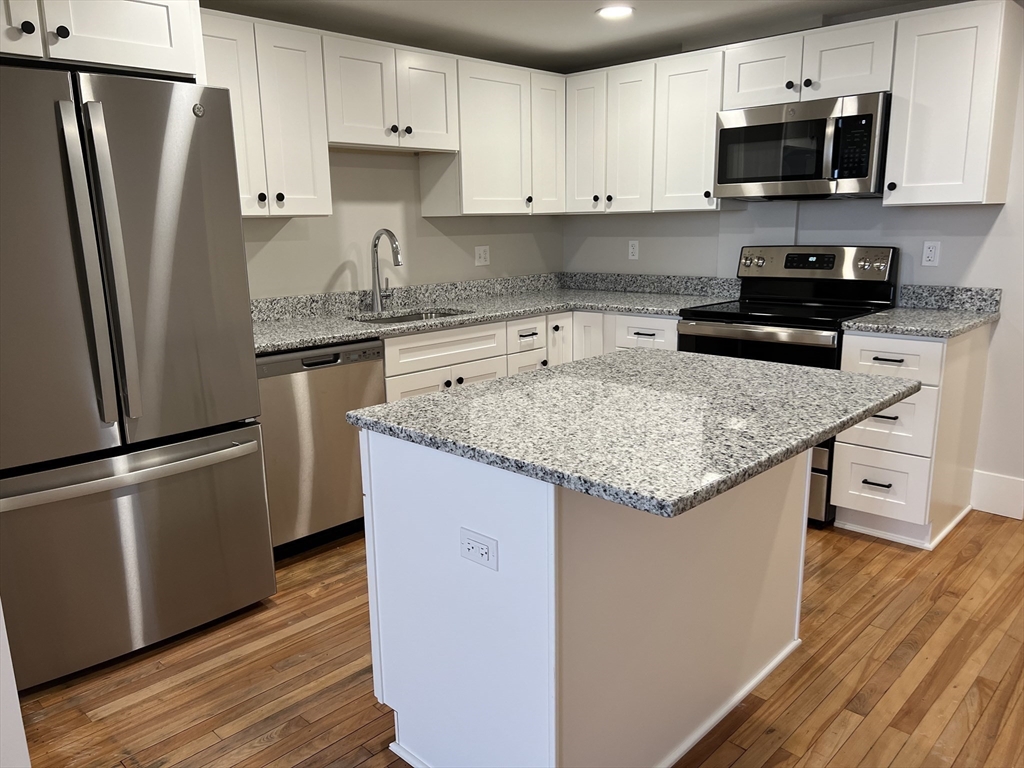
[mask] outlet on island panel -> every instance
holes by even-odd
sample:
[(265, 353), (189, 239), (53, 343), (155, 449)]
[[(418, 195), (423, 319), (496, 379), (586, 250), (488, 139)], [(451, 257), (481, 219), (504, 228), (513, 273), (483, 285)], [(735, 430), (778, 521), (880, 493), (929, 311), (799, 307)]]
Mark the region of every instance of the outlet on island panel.
[(484, 566), (493, 570), (498, 570), (498, 542), (494, 539), (465, 528), (460, 528), (460, 545), (461, 557)]

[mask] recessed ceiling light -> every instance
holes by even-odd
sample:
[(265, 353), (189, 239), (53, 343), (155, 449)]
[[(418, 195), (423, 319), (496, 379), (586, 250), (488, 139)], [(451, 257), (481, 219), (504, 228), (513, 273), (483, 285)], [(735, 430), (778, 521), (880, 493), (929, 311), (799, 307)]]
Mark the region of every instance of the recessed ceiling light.
[(598, 10), (597, 14), (603, 18), (608, 19), (623, 19), (632, 15), (634, 9), (629, 6), (617, 6), (607, 6)]

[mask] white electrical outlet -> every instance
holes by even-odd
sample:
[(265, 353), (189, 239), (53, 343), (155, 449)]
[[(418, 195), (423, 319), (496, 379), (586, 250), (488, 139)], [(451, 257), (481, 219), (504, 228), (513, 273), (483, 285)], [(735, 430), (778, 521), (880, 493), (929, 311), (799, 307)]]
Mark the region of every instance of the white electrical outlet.
[(922, 261), (922, 266), (938, 266), (940, 257), (940, 242), (936, 241), (928, 241), (924, 243)]
[(494, 539), (464, 528), (460, 528), (460, 543), (461, 557), (484, 566), (493, 570), (498, 570), (498, 542)]
[(485, 266), (490, 264), (489, 246), (475, 246), (475, 266)]
[(629, 240), (628, 243), (628, 260), (638, 260), (639, 256), (639, 242), (636, 240)]

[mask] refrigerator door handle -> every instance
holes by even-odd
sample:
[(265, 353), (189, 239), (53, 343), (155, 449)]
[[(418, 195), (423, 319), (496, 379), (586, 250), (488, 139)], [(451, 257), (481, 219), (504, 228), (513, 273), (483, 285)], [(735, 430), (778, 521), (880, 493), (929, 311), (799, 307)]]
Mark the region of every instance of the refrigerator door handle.
[(60, 122), (68, 161), (75, 213), (83, 255), (83, 268), (95, 347), (98, 391), (97, 396), (101, 420), (106, 423), (115, 423), (118, 417), (115, 399), (116, 394), (103, 289), (99, 255), (91, 211), (87, 177), (74, 102), (67, 100), (59, 100)]
[(245, 456), (257, 451), (259, 446), (255, 440), (242, 443), (236, 443), (229, 447), (181, 460), (71, 485), (57, 487), (0, 499), (0, 513), (8, 512), (77, 498), (118, 489), (189, 472)]
[(141, 418), (142, 412), (140, 377), (137, 346), (125, 250), (111, 158), (102, 104), (96, 100), (84, 103), (97, 170), (98, 193), (109, 252), (114, 304), (123, 365), (125, 410), (128, 418)]

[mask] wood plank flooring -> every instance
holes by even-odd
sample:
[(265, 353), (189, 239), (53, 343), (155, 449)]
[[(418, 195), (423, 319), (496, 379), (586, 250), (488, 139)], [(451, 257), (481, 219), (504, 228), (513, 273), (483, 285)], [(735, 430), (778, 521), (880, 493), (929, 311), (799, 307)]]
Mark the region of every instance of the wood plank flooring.
[[(808, 532), (803, 603), (803, 644), (677, 764), (677, 768), (907, 767), (1024, 766), (1024, 523), (974, 512), (932, 553), (837, 530)], [(278, 594), (262, 605), (168, 643), (21, 697), (34, 768), (93, 766), (97, 768), (243, 767), (406, 766), (386, 748), (394, 738), (394, 716), (372, 693), (363, 536), (357, 534), (278, 564)]]

